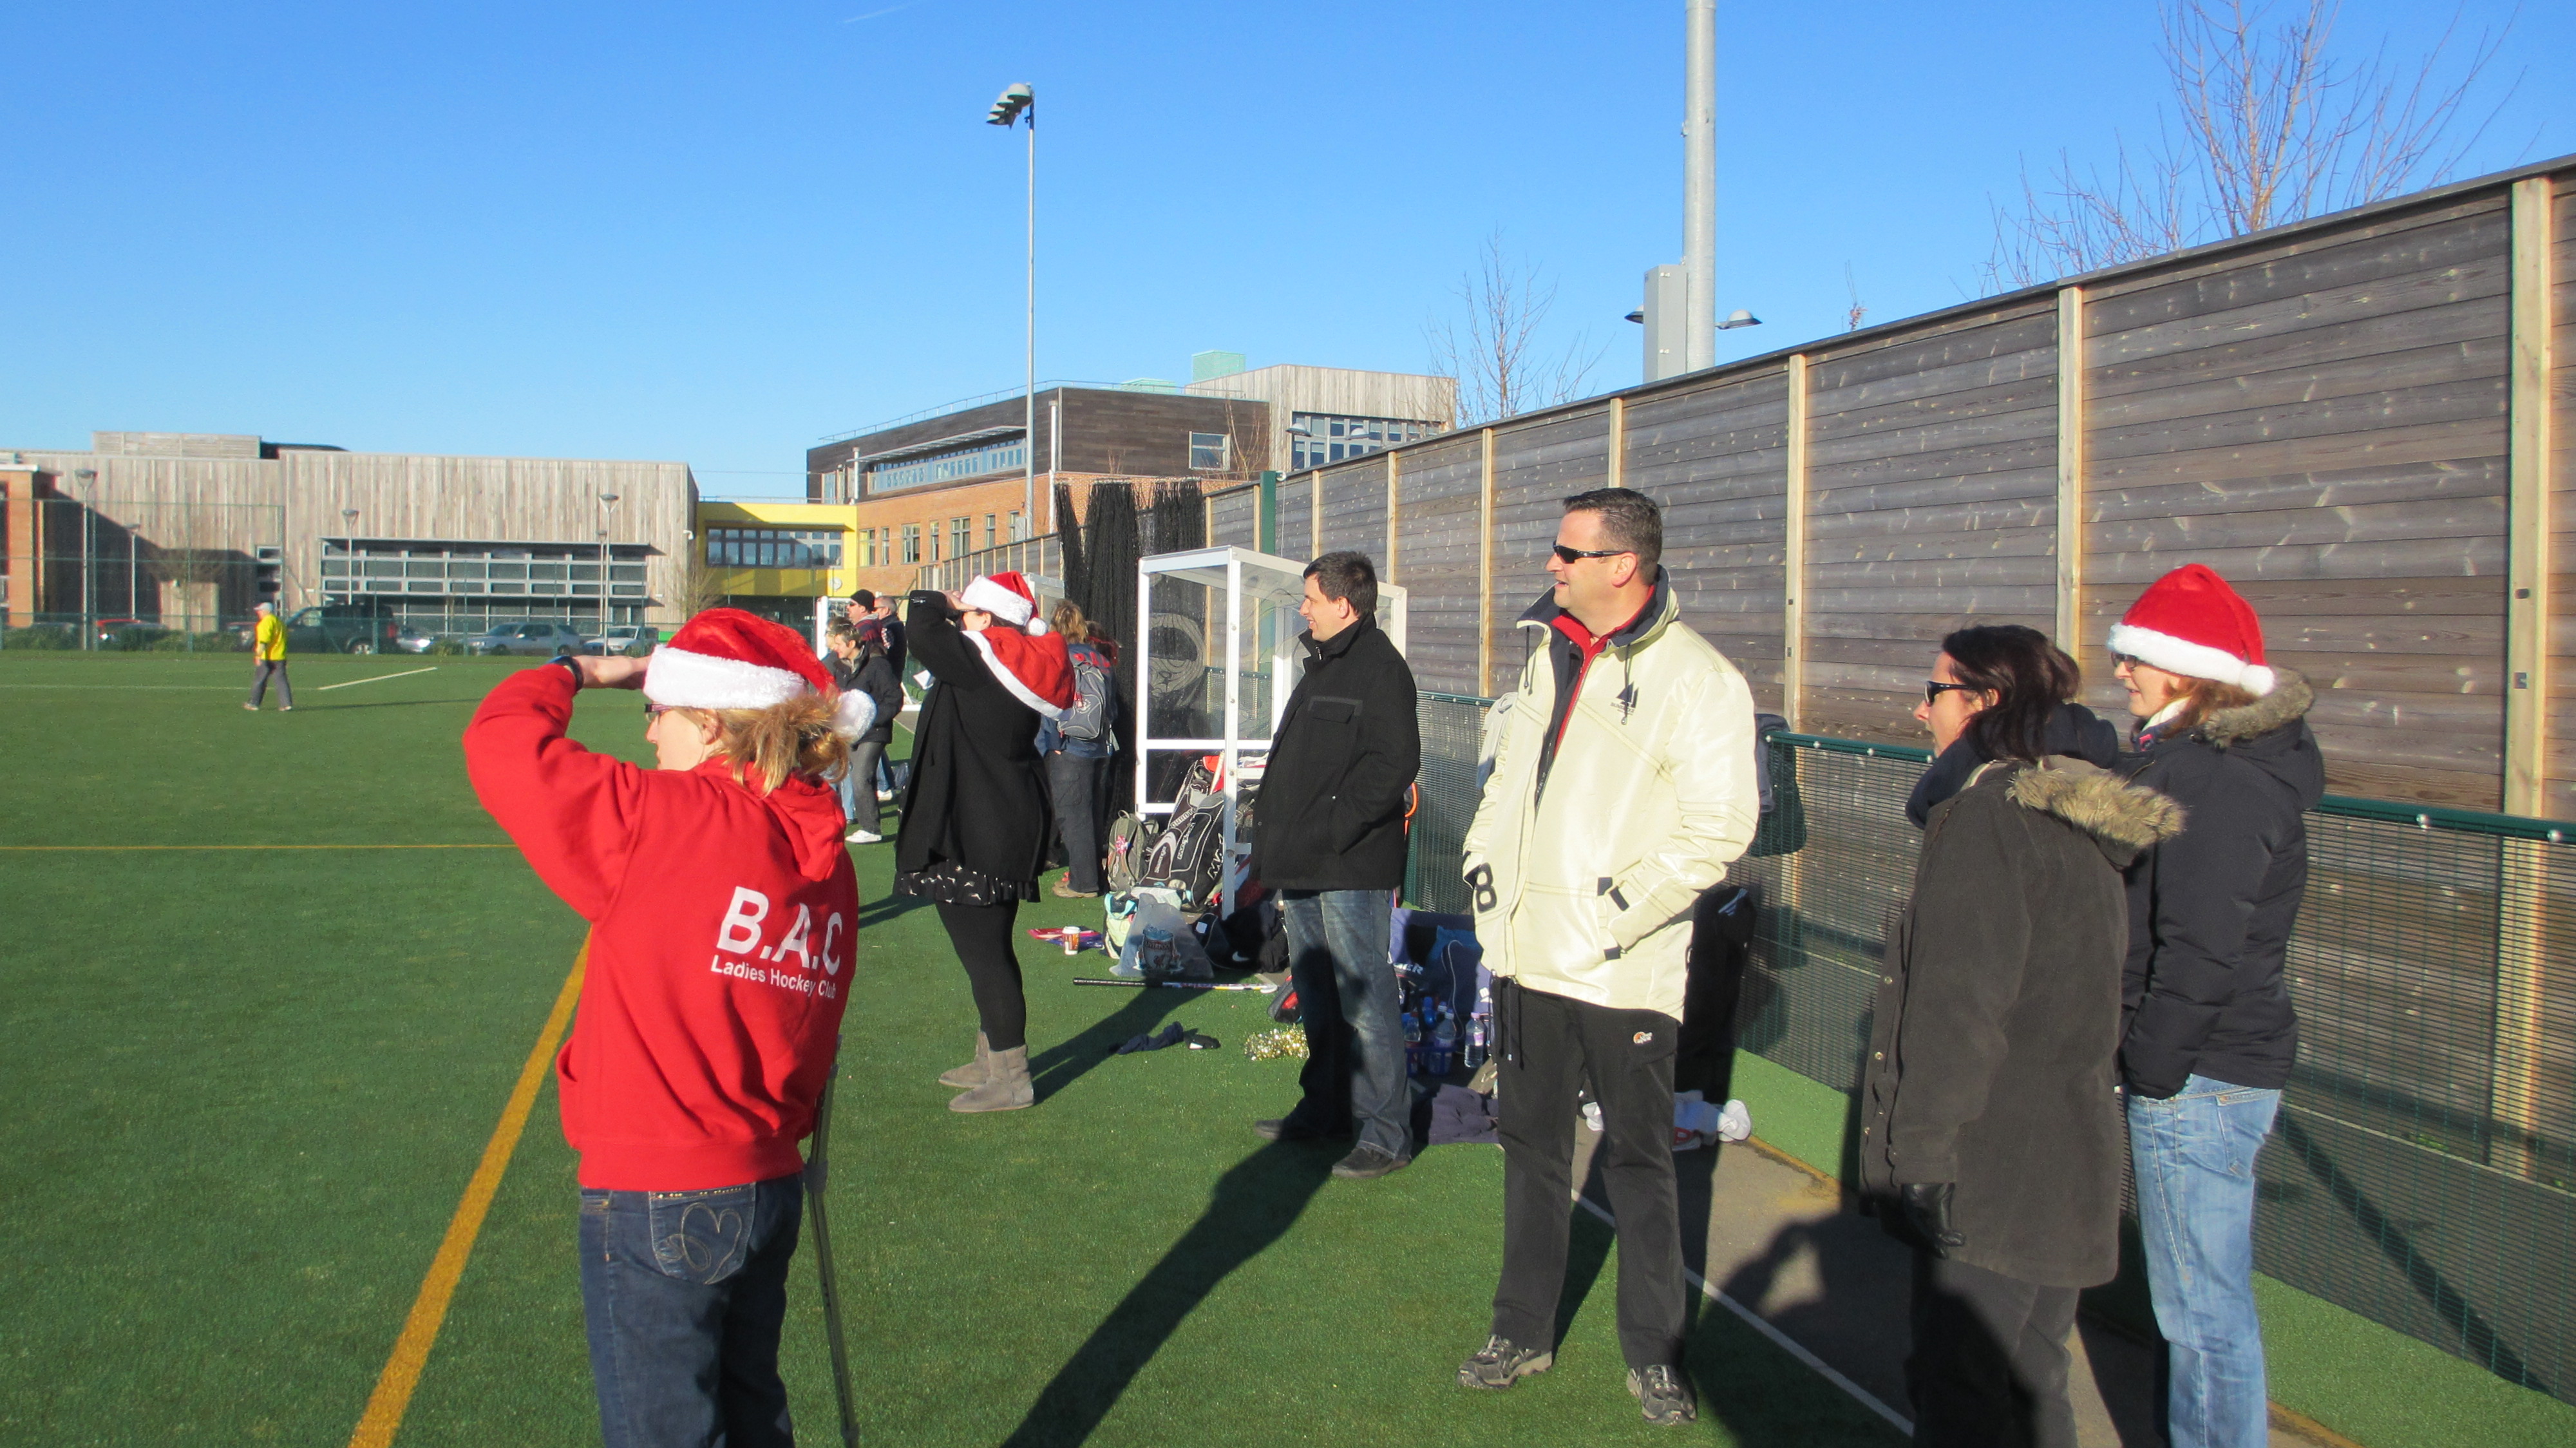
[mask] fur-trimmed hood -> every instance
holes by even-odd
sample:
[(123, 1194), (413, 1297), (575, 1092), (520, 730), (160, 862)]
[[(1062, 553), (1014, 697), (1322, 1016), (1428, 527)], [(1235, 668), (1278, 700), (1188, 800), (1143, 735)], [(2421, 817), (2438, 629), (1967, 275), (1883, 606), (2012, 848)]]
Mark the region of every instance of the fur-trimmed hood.
[(2166, 795), (2079, 759), (2055, 756), (2016, 773), (2006, 792), (2016, 805), (2059, 818), (2092, 836), (2113, 864), (2123, 867), (2139, 853), (2181, 832), (2186, 818), (2181, 806)]
[(2223, 750), (2264, 735), (2304, 717), (2314, 704), (2313, 690), (2302, 674), (2286, 668), (2276, 668), (2277, 681), (2273, 690), (2245, 706), (2214, 711), (2197, 726), (2195, 732), (2214, 747)]

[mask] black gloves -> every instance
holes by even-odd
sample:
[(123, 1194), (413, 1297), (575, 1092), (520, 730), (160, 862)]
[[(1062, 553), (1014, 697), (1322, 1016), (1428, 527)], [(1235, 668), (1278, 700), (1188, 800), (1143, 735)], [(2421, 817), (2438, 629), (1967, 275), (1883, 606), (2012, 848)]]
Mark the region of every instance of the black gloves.
[(1953, 1226), (1952, 1215), (1955, 1183), (1907, 1183), (1900, 1187), (1900, 1204), (1905, 1221), (1937, 1257), (1947, 1258), (1952, 1251), (1967, 1244), (1964, 1235)]

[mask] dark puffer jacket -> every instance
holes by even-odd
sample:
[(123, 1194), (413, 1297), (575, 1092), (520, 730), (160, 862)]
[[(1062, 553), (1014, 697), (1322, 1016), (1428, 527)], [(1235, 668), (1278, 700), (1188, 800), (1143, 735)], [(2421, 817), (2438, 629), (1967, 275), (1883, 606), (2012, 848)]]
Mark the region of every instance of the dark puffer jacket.
[(2287, 948), (2309, 875), (2304, 815), (2324, 794), (2324, 760), (2305, 719), (2314, 695), (2300, 674), (2283, 669), (2272, 693), (2242, 708), (2218, 711), (2193, 729), (2153, 744), (2127, 767), (2130, 779), (2175, 799), (2186, 811), (2187, 828), (2140, 858), (2128, 871), (2130, 938), (2125, 974), (2122, 1066), (2131, 1091), (2154, 1100), (2177, 1095), (2191, 1073), (2240, 1086), (2274, 1089), (2286, 1085), (2297, 1053), (2297, 1023), (2283, 971)]
[(1026, 884), (1039, 876), (1051, 815), (1043, 764), (1034, 747), (1039, 715), (1002, 685), (967, 638), (944, 594), (916, 591), (909, 600), (911, 642), (915, 658), (934, 675), (934, 686), (924, 697), (915, 736), (911, 782), (905, 794), (896, 844), (897, 870), (920, 871), (936, 860), (954, 860), (1002, 882)]
[(1328, 641), (1300, 635), (1309, 655), (1304, 672), (1284, 712), (1254, 811), (1253, 874), (1272, 888), (1304, 890), (1394, 889), (1403, 885), (1406, 861), (1406, 803), (1420, 763), (1416, 692), (1408, 664), (1371, 615), (1364, 616)]
[(2119, 1196), (2125, 1141), (2115, 1089), (2121, 957), (2127, 939), (2121, 868), (2181, 824), (2172, 801), (2084, 761), (2053, 757), (2039, 767), (1998, 762), (1931, 811), (1910, 902), (1889, 938), (1866, 1067), (1859, 1163), (1864, 1191), (1894, 1233), (1905, 1235), (1893, 1197), (1901, 1184), (1954, 1182), (1953, 1222), (1966, 1240), (1950, 1257), (2026, 1282), (2055, 1287), (2091, 1287), (2116, 1275)]

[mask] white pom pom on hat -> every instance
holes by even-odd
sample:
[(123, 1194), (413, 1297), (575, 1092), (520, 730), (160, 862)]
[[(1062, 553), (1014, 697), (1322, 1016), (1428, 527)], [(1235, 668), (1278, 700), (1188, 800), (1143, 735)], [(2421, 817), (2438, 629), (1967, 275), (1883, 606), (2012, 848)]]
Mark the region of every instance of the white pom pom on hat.
[(2238, 686), (2259, 697), (2270, 693), (2278, 681), (2277, 672), (2265, 663), (2260, 621), (2251, 605), (2211, 569), (2199, 564), (2187, 564), (2166, 574), (2147, 589), (2110, 631), (2108, 643), (2112, 653), (2127, 655), (2167, 672)]

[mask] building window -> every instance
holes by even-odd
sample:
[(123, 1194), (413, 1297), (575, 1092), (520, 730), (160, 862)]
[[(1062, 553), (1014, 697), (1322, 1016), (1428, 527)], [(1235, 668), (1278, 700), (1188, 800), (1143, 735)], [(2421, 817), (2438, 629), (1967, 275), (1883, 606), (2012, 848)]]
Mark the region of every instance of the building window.
[(1014, 510), (1007, 514), (1010, 540), (1021, 541), (1025, 538), (1021, 512)]
[(987, 513), (984, 517), (984, 546), (988, 548), (996, 546), (999, 541), (997, 515)]
[(972, 551), (971, 518), (959, 517), (950, 520), (949, 532), (951, 557), (960, 557)]
[(837, 568), (842, 563), (844, 534), (839, 530), (806, 530), (763, 528), (714, 528), (707, 531), (706, 559), (709, 566), (812, 569)]
[(1227, 435), (1219, 433), (1191, 432), (1189, 436), (1189, 469), (1220, 471), (1228, 466), (1229, 452)]
[(908, 523), (901, 526), (902, 547), (900, 560), (907, 565), (921, 563), (921, 525)]
[(1420, 440), (1441, 431), (1434, 423), (1413, 420), (1304, 413), (1296, 413), (1291, 420), (1291, 467), (1296, 471), (1371, 454), (1397, 444)]
[(1023, 469), (1028, 461), (1026, 440), (1006, 440), (951, 452), (894, 461), (867, 469), (865, 489), (870, 496), (928, 484), (946, 482), (1001, 471)]

